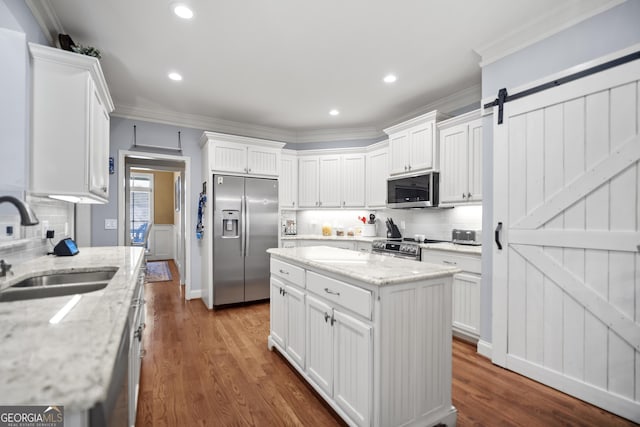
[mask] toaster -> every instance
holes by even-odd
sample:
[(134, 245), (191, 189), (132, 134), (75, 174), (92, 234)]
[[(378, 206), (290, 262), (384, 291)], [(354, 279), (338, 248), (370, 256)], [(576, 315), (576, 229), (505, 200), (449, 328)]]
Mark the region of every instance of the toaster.
[(456, 229), (452, 229), (452, 242), (457, 244), (474, 245), (481, 245), (482, 235), (482, 230), (472, 230)]

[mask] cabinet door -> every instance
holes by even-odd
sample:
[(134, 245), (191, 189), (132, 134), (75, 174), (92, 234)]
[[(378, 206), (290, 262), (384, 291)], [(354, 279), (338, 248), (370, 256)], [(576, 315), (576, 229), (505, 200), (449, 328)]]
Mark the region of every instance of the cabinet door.
[(479, 338), (480, 333), (479, 329), (480, 296), (480, 286), (481, 280), (479, 276), (462, 273), (453, 275), (452, 296), (452, 313), (453, 327), (474, 335)]
[(324, 207), (338, 207), (342, 205), (341, 190), (342, 185), (341, 174), (341, 160), (340, 156), (328, 155), (330, 156), (321, 156), (319, 159), (319, 206)]
[(468, 129), (468, 143), (469, 185), (468, 189), (467, 200), (472, 201), (478, 201), (482, 200), (482, 147), (483, 143), (482, 118), (469, 123)]
[(468, 182), (468, 126), (465, 124), (442, 130), (440, 133), (440, 147), (441, 163), (440, 186), (440, 203), (462, 202), (467, 200)]
[(281, 247), (284, 248), (292, 248), (296, 247), (296, 242), (291, 240), (282, 240), (281, 243)]
[(333, 399), (359, 426), (370, 425), (371, 412), (372, 372), (372, 327), (352, 317), (334, 309), (334, 392)]
[(300, 207), (318, 207), (318, 157), (300, 157), (298, 163), (299, 166), (298, 171), (299, 180), (298, 197), (298, 202)]
[(239, 173), (247, 173), (247, 147), (241, 144), (236, 144), (224, 142), (213, 142), (212, 147), (211, 154), (213, 158), (211, 162), (214, 171), (232, 172)]
[(295, 208), (297, 204), (298, 180), (298, 172), (297, 174), (298, 165), (296, 156), (287, 156), (283, 155), (281, 158), (281, 168), (279, 178), (279, 203), (281, 207), (291, 208)]
[(350, 250), (354, 250), (355, 248), (355, 242), (351, 241), (343, 241), (337, 240), (335, 241), (318, 241), (316, 245), (319, 245), (332, 247)]
[(247, 173), (259, 175), (263, 175), (278, 176), (279, 172), (279, 167), (280, 155), (278, 150), (260, 147), (249, 146), (247, 149)]
[(387, 180), (389, 175), (388, 152), (386, 148), (367, 153), (366, 170), (367, 206), (372, 207), (377, 207), (386, 206), (387, 198)]
[(90, 96), (90, 122), (89, 127), (90, 137), (88, 142), (89, 146), (89, 191), (97, 196), (108, 199), (108, 193), (109, 175), (108, 171), (109, 155), (109, 116), (100, 98), (97, 90), (93, 81), (89, 80)]
[(434, 147), (434, 139), (433, 122), (428, 122), (409, 129), (409, 155), (408, 160), (410, 172), (427, 169), (434, 169), (434, 156), (435, 152)]
[(342, 161), (342, 206), (347, 207), (365, 207), (365, 156), (362, 154), (351, 154), (349, 155), (344, 155)]
[(292, 286), (286, 286), (285, 290), (286, 304), (286, 320), (287, 324), (286, 351), (297, 364), (304, 370), (305, 364), (305, 294), (301, 291)]
[(286, 341), (286, 330), (287, 326), (286, 311), (286, 302), (282, 290), (285, 290), (285, 285), (279, 280), (272, 276), (270, 280), (271, 284), (270, 299), (270, 335), (273, 341), (283, 349), (285, 349)]
[(406, 131), (401, 133), (391, 135), (389, 141), (389, 153), (390, 157), (389, 170), (390, 174), (398, 174), (408, 172), (409, 140), (409, 135)]
[(307, 353), (307, 373), (314, 382), (331, 397), (333, 390), (333, 330), (331, 323), (332, 310), (330, 306), (311, 296), (307, 296), (306, 304), (307, 308), (307, 329), (306, 333)]

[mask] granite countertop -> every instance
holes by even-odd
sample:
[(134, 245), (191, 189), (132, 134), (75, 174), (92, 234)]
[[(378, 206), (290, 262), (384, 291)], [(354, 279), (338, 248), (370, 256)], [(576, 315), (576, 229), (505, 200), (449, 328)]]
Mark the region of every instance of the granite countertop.
[(281, 236), (281, 240), (317, 240), (350, 241), (356, 241), (367, 242), (369, 243), (376, 239), (381, 239), (381, 237), (348, 236), (337, 236), (333, 235), (331, 236), (327, 236), (307, 234), (308, 235), (285, 235)]
[(461, 254), (481, 255), (482, 251), (482, 246), (477, 246), (457, 244), (450, 242), (439, 242), (437, 243), (428, 243), (420, 244), (419, 246), (424, 249), (429, 249), (446, 251), (455, 252)]
[(370, 284), (380, 286), (393, 285), (448, 276), (461, 271), (457, 268), (382, 255), (322, 246), (312, 246), (310, 247), (282, 248), (273, 248), (267, 250), (272, 256), (283, 260), (296, 262), (305, 266), (338, 274)]
[(76, 412), (87, 410), (106, 396), (118, 348), (128, 317), (137, 277), (137, 272), (143, 259), (142, 248), (122, 247), (81, 248), (79, 255), (68, 257), (44, 256), (13, 267), (14, 275), (0, 279), (0, 290), (26, 278), (53, 272), (90, 271), (107, 268), (119, 268), (105, 289), (83, 294), (79, 302), (59, 324), (50, 324), (49, 319), (73, 297), (67, 296), (8, 302), (0, 302), (0, 378), (0, 404), (56, 404), (65, 406), (65, 411)]

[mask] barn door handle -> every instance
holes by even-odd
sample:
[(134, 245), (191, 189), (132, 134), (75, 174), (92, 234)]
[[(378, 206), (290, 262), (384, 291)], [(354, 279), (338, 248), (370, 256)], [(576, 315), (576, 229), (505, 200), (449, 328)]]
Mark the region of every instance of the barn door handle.
[(502, 250), (502, 245), (500, 241), (500, 233), (502, 229), (502, 222), (498, 222), (498, 224), (495, 230), (495, 242), (499, 250)]

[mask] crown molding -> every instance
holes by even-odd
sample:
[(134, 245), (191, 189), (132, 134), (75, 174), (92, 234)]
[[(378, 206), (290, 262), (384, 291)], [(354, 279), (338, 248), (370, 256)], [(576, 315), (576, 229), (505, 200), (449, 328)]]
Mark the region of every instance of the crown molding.
[[(117, 104), (113, 116), (134, 120), (140, 120), (177, 126), (188, 127), (206, 131), (210, 131), (241, 136), (298, 144), (326, 142), (359, 141), (369, 141), (387, 138), (382, 128), (370, 127), (327, 129), (300, 131), (295, 131), (214, 118), (206, 116), (147, 109), (121, 105)], [(430, 103), (420, 108), (395, 119), (391, 123), (396, 124), (436, 110), (445, 112), (455, 110), (479, 101), (481, 94), (481, 84), (476, 84)]]
[(55, 46), (57, 42), (57, 35), (66, 33), (57, 15), (53, 9), (49, 0), (26, 0), (26, 3), (42, 30), (52, 46)]
[(295, 142), (295, 133), (290, 131), (264, 126), (254, 125), (250, 124), (198, 115), (156, 110), (145, 109), (137, 107), (124, 106), (117, 104), (115, 111), (111, 114), (114, 116), (132, 120), (139, 120), (164, 124), (181, 127), (188, 127), (200, 130), (216, 132), (226, 134), (285, 142)]
[[(481, 82), (441, 98), (388, 122), (383, 128), (393, 128), (394, 126), (403, 122), (431, 112), (436, 110), (447, 116), (449, 112), (454, 111), (458, 109), (478, 102), (481, 98)], [(386, 137), (386, 134), (381, 135)]]
[(558, 2), (558, 6), (542, 16), (534, 19), (513, 31), (503, 34), (500, 38), (473, 49), (481, 58), (480, 66), (483, 67), (553, 35), (578, 23), (623, 3), (628, 0), (609, 0), (603, 3), (597, 0), (588, 1), (584, 0), (576, 2)]
[(439, 130), (445, 129), (454, 126), (461, 124), (466, 123), (473, 120), (481, 118), (481, 110), (477, 109), (464, 114), (459, 115), (437, 123), (437, 126)]

